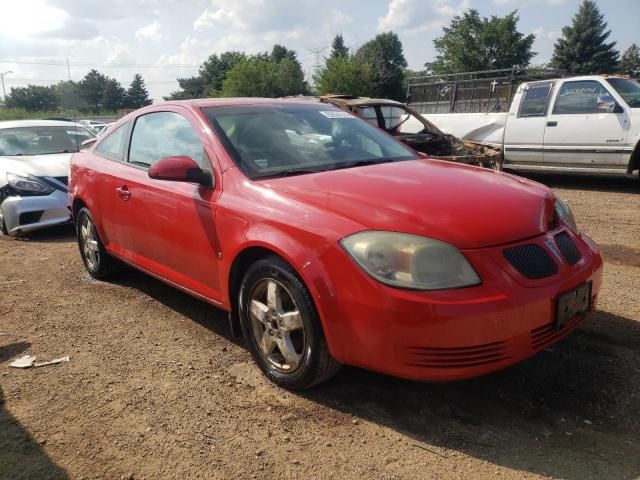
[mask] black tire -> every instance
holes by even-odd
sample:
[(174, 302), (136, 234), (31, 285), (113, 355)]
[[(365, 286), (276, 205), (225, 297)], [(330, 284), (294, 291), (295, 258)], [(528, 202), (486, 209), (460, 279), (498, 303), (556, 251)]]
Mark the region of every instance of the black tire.
[(0, 235), (7, 235), (8, 237), (8, 230), (4, 221), (3, 215), (1, 213), (0, 215)]
[[(302, 390), (310, 388), (331, 378), (337, 373), (341, 366), (330, 354), (316, 308), (309, 291), (291, 266), (279, 256), (273, 255), (256, 262), (249, 267), (242, 281), (238, 299), (240, 322), (242, 331), (252, 357), (267, 378), (278, 386), (291, 390)], [(255, 291), (262, 282), (274, 280), (285, 288), (301, 317), (303, 328), (302, 335), (304, 339), (299, 367), (290, 372), (283, 372), (263, 357), (254, 333), (249, 308)]]
[[(91, 214), (87, 208), (83, 206), (76, 217), (76, 227), (77, 239), (81, 257), (87, 271), (94, 279), (104, 279), (119, 270), (119, 264), (117, 260), (108, 254), (100, 238)], [(84, 226), (90, 226), (93, 230), (95, 237), (95, 241), (97, 244), (97, 254), (95, 259), (90, 259), (85, 248), (85, 244), (86, 240), (83, 236), (81, 231)]]

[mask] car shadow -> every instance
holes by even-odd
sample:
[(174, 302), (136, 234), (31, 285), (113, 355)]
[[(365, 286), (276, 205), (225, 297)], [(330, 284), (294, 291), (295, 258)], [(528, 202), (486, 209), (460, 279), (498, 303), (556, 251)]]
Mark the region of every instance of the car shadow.
[[(640, 401), (640, 322), (598, 310), (587, 322), (565, 340), (522, 363), (500, 372), (471, 380), (448, 383), (422, 383), (403, 380), (346, 366), (333, 380), (299, 395), (314, 402), (396, 431), (413, 439), (412, 448), (420, 449), (426, 455), (440, 455), (448, 458), (457, 452), (512, 469), (567, 479), (606, 478), (635, 479), (640, 473)], [(244, 341), (232, 335), (228, 325), (226, 313), (139, 272), (129, 270), (113, 279), (114, 283), (135, 288), (237, 345), (244, 347)], [(441, 447), (442, 451), (433, 453), (424, 444)]]
[[(0, 385), (0, 478), (15, 479), (41, 479), (53, 480), (69, 478), (68, 474), (49, 457), (37, 441), (33, 437), (7, 409), (4, 393)], [(0, 363), (4, 362), (27, 350), (31, 345), (23, 341), (6, 345), (0, 345)]]
[(347, 367), (334, 381), (303, 394), (304, 397), (371, 422), (386, 426), (415, 440), (414, 447), (421, 448), (422, 443), (441, 447), (444, 451), (432, 453), (448, 457), (453, 451), (517, 470), (564, 479), (608, 478), (631, 479), (640, 475), (640, 418), (639, 385), (640, 322), (598, 310), (581, 328), (560, 343), (522, 363), (497, 373), (465, 381), (433, 384), (412, 382)]
[(13, 237), (13, 240), (20, 242), (45, 243), (72, 243), (76, 241), (75, 229), (72, 224), (63, 224), (65, 225), (60, 225), (30, 232), (17, 237)]
[(573, 175), (569, 174), (517, 172), (511, 171), (511, 173), (530, 179), (548, 186), (552, 188), (562, 188), (576, 190), (582, 190), (627, 193), (640, 193), (640, 178), (636, 172), (632, 178), (622, 176), (602, 175)]

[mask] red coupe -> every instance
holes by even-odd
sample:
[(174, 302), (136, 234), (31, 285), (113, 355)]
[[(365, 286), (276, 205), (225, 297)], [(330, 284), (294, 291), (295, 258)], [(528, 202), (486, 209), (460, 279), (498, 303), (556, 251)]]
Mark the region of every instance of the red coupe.
[(82, 259), (91, 276), (102, 279), (124, 262), (231, 313), (232, 327), (240, 327), (255, 361), (270, 380), (289, 389), (304, 389), (330, 378), (343, 363), (407, 378), (422, 380), (453, 380), (481, 375), (517, 363), (568, 335), (595, 308), (602, 277), (602, 261), (598, 246), (578, 230), (568, 206), (543, 185), (504, 173), (424, 158), (380, 129), (334, 106), (306, 100), (240, 99), (208, 99), (165, 103), (136, 110), (112, 126), (91, 148), (73, 155), (69, 188)]

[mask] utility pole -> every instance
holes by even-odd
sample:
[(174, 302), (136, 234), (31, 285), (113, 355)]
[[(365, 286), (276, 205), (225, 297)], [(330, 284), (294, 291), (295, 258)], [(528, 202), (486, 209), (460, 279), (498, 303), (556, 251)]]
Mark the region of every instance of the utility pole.
[(5, 89), (4, 76), (12, 73), (14, 72), (10, 70), (8, 71), (7, 71), (0, 73), (0, 78), (2, 86), (3, 98), (3, 103), (7, 104), (6, 103), (6, 93)]
[(317, 71), (320, 67), (320, 54), (325, 51), (328, 47), (323, 47), (325, 48), (308, 49), (310, 53), (315, 54), (316, 58), (315, 68)]

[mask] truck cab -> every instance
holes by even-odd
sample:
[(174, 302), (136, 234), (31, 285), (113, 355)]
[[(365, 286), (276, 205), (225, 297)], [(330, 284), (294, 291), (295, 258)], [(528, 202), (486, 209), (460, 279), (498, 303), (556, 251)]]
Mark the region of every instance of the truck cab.
[(629, 174), (640, 167), (640, 153), (638, 145), (640, 140), (640, 84), (627, 78), (614, 76), (584, 76), (524, 83), (519, 86), (508, 113), (504, 130), (504, 168), (523, 170), (558, 171), (580, 173)]

